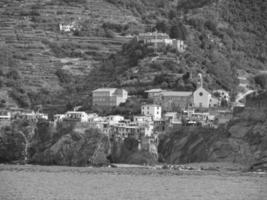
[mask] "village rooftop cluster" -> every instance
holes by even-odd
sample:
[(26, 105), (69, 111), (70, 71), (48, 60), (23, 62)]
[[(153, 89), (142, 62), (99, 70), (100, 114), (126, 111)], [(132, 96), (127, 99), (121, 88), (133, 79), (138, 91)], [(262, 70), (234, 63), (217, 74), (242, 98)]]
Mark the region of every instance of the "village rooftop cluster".
[[(147, 94), (147, 98), (153, 101), (153, 103), (140, 105), (141, 109), (140, 115), (131, 116), (127, 120), (124, 116), (118, 115), (100, 116), (96, 113), (88, 113), (81, 111), (69, 111), (64, 114), (56, 114), (51, 122), (55, 125), (62, 122), (75, 122), (78, 131), (89, 128), (96, 128), (111, 138), (116, 139), (134, 138), (138, 140), (141, 148), (148, 150), (157, 146), (158, 139), (158, 135), (170, 128), (177, 128), (183, 126), (206, 126), (216, 128), (220, 124), (224, 124), (232, 118), (232, 111), (227, 108), (222, 109), (221, 104), (230, 101), (229, 93), (223, 90), (217, 90), (210, 92), (203, 87), (202, 75), (200, 73), (198, 87), (194, 92), (188, 91), (171, 91), (159, 89), (153, 89), (145, 91)], [(100, 88), (92, 91), (92, 106), (107, 109), (118, 106), (122, 103), (125, 103), (129, 97), (128, 93), (125, 89), (111, 88)], [(23, 119), (37, 121), (41, 119), (48, 120), (48, 114), (31, 111), (27, 111), (16, 109), (6, 111), (1, 111), (0, 116), (1, 125), (8, 124), (15, 119)]]

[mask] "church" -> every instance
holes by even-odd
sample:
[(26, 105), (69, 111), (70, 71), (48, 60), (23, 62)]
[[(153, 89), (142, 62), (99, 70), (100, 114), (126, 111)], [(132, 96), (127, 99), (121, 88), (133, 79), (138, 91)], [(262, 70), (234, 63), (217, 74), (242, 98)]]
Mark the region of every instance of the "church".
[(212, 96), (212, 95), (208, 90), (204, 89), (203, 84), (203, 79), (202, 74), (198, 74), (199, 76), (199, 82), (197, 90), (194, 91), (193, 95), (194, 107), (199, 108), (206, 108), (219, 106), (219, 99), (216, 98)]

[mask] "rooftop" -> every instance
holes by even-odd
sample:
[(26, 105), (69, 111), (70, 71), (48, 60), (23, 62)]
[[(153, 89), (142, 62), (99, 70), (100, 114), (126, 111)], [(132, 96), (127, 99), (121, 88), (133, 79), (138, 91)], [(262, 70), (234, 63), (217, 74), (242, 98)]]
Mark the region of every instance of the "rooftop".
[(142, 108), (144, 106), (155, 107), (162, 107), (160, 105), (154, 104), (146, 104), (142, 105)]
[(162, 94), (160, 95), (167, 96), (184, 96), (182, 97), (190, 96), (194, 93), (190, 91), (164, 91), (160, 93)]
[(86, 112), (80, 111), (69, 111), (65, 114), (88, 114)]
[(99, 88), (93, 91), (94, 92), (114, 92), (118, 89), (116, 88)]
[(159, 88), (156, 89), (152, 89), (144, 91), (147, 93), (149, 93), (160, 92), (165, 91)]

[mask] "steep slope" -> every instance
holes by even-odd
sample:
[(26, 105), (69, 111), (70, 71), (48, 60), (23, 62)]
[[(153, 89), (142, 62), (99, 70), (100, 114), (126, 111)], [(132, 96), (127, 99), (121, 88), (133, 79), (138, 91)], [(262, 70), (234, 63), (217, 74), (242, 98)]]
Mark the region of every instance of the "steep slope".
[[(4, 0), (0, 2), (0, 43), (2, 51), (0, 52), (1, 82), (1, 91), (13, 92), (12, 99), (24, 99), (23, 102), (18, 102), (20, 106), (33, 106), (41, 104), (49, 111), (81, 104), (88, 108), (89, 96), (91, 90), (103, 85), (112, 86), (127, 87), (134, 94), (142, 93), (144, 89), (155, 87), (162, 87), (172, 89), (194, 89), (197, 75), (200, 71), (205, 76), (205, 85), (209, 88), (224, 88), (236, 92), (238, 69), (251, 75), (266, 70), (266, 2), (262, 0), (253, 1), (249, 0), (223, 0), (217, 1), (203, 0), (199, 1), (193, 0), (162, 1), (142, 0), (135, 1), (131, 0), (124, 1), (116, 0), (81, 0), (77, 1), (71, 0), (42, 1), (38, 0), (16, 0), (12, 1)], [(188, 47), (185, 53), (180, 54), (168, 49), (163, 50), (158, 57), (149, 49), (133, 44), (125, 35), (146, 31), (152, 31), (155, 27), (160, 31), (169, 33), (174, 38), (184, 39)], [(70, 33), (65, 33), (59, 30), (59, 24), (74, 24), (78, 29)], [(13, 70), (17, 70), (19, 77), (19, 84), (14, 84), (14, 80), (5, 75)], [(4, 97), (5, 102), (9, 97)]]
[[(117, 37), (102, 26), (106, 23), (126, 24), (130, 21), (134, 21), (137, 19), (132, 16), (130, 12), (126, 12), (102, 0), (97, 1), (89, 0), (77, 2), (75, 1), (43, 1), (37, 0), (11, 1), (5, 0), (0, 2), (0, 27), (1, 63), (0, 69), (3, 74), (16, 69), (20, 76), (20, 85), (29, 95), (34, 104), (42, 103), (47, 104), (52, 99), (46, 99), (38, 98), (35, 93), (42, 92), (48, 93), (52, 96), (60, 91), (64, 91), (65, 85), (58, 71), (63, 69), (64, 73), (69, 74), (75, 80), (79, 82), (93, 67), (97, 67), (103, 58), (117, 51), (128, 39), (123, 37)], [(80, 32), (70, 33), (65, 33), (59, 30), (59, 24), (70, 24), (75, 23), (79, 28)], [(4, 80), (4, 84), (2, 90), (14, 90), (18, 88), (8, 85), (9, 80)]]
[[(142, 90), (151, 87), (160, 87), (174, 89), (183, 89), (194, 88), (195, 79), (200, 71), (204, 75), (206, 87), (211, 89), (218, 88), (225, 88), (235, 94), (237, 90), (239, 72), (245, 72), (252, 76), (262, 70), (266, 70), (266, 36), (267, 30), (266, 23), (266, 3), (263, 1), (230, 1), (226, 0), (218, 1), (212, 1), (206, 0), (200, 1), (189, 0), (185, 1), (178, 1), (177, 9), (164, 9), (168, 16), (158, 15), (152, 20), (146, 18), (146, 11), (142, 17), (151, 23), (155, 22), (154, 27), (161, 31), (166, 32), (174, 37), (185, 39), (188, 49), (183, 55), (169, 49), (164, 49), (158, 50), (157, 54), (153, 54), (150, 49), (141, 44), (130, 43), (117, 54), (111, 57), (97, 73), (107, 74), (106, 84), (128, 87), (129, 90), (135, 90), (137, 86)], [(180, 77), (183, 75), (187, 76), (186, 73), (191, 73), (191, 80), (185, 81)], [(111, 73), (115, 72), (120, 75), (115, 76)], [(94, 77), (89, 77), (88, 80), (94, 79)], [(102, 78), (102, 84), (106, 80)]]

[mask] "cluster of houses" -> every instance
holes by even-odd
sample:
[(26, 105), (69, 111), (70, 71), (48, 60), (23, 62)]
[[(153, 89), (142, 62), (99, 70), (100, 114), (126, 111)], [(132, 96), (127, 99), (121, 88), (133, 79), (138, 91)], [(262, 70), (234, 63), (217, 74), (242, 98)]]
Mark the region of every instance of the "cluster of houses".
[(48, 120), (48, 115), (43, 113), (37, 112), (35, 112), (31, 110), (27, 110), (19, 108), (13, 107), (15, 108), (11, 108), (4, 110), (0, 110), (0, 126), (3, 126), (10, 125), (13, 120), (22, 119), (34, 122), (38, 121), (40, 119)]
[[(232, 111), (225, 109), (221, 109), (220, 105), (222, 101), (230, 101), (229, 93), (223, 90), (218, 90), (211, 92), (203, 87), (202, 75), (200, 73), (198, 87), (194, 92), (190, 91), (171, 91), (159, 89), (153, 89), (145, 91), (147, 94), (147, 98), (151, 99), (153, 103), (140, 105), (141, 109), (140, 115), (131, 116), (129, 120), (122, 116), (118, 115), (100, 116), (96, 113), (88, 113), (81, 111), (69, 111), (64, 114), (55, 114), (52, 122), (55, 126), (61, 122), (75, 122), (77, 130), (92, 128), (100, 129), (103, 133), (108, 135), (111, 140), (123, 140), (126, 138), (134, 138), (139, 142), (140, 148), (149, 151), (155, 151), (158, 143), (158, 134), (163, 132), (167, 129), (172, 127), (189, 126), (210, 126), (215, 127), (220, 123), (225, 123), (232, 118)], [(92, 91), (92, 103), (93, 107), (99, 107), (108, 109), (119, 106), (121, 103), (125, 103), (129, 97), (128, 93), (125, 89), (111, 88), (100, 88)], [(10, 122), (14, 119), (25, 119), (34, 121), (40, 119), (48, 120), (48, 115), (41, 113), (16, 109), (18, 110), (0, 111), (0, 120), (1, 124)]]

